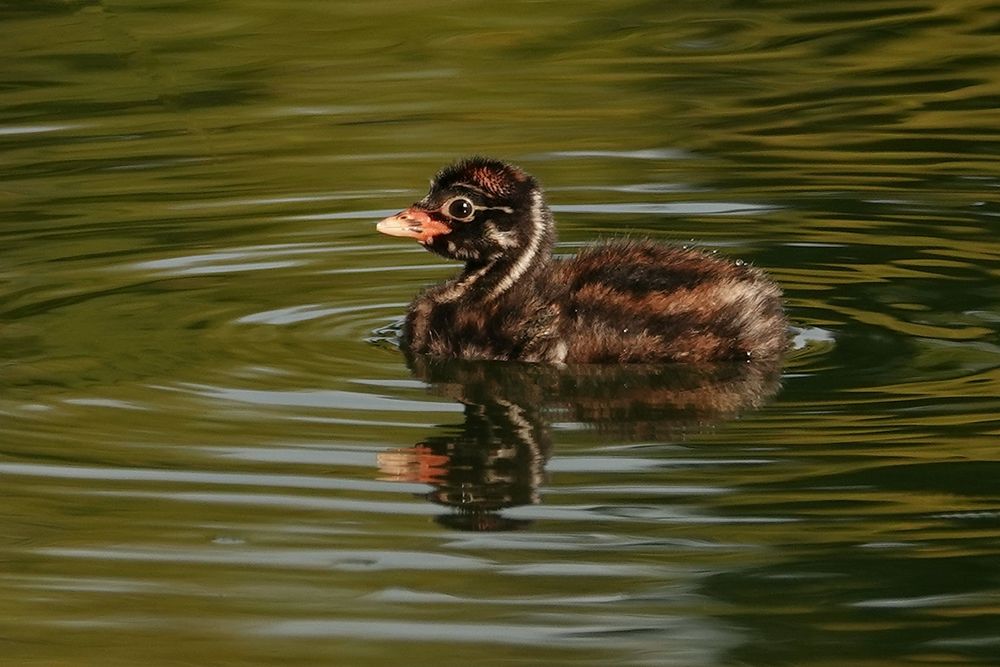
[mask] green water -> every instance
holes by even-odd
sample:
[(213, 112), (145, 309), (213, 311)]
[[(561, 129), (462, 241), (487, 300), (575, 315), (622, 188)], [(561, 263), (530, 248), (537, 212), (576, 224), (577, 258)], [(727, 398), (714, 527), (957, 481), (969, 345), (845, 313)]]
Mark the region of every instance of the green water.
[[(1000, 4), (974, 1), (756, 2), (168, 2), (0, 1), (0, 663), (4, 665), (824, 665), (997, 664), (1000, 660), (1000, 240)], [(783, 368), (553, 370), (502, 364), (407, 365), (393, 342), (409, 298), (456, 268), (406, 242), (377, 236), (373, 222), (421, 197), (435, 169), (470, 152), (512, 159), (540, 178), (558, 218), (561, 254), (601, 237), (628, 235), (699, 245), (764, 266), (784, 287), (797, 341)]]

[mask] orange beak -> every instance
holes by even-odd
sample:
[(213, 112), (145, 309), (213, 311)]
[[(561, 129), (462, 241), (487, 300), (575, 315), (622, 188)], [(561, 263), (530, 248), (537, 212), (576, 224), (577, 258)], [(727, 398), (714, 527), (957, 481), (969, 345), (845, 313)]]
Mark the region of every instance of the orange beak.
[(413, 238), (424, 244), (428, 243), (436, 236), (449, 233), (451, 229), (442, 222), (434, 219), (425, 211), (412, 207), (395, 215), (384, 219), (377, 223), (377, 231), (387, 235)]

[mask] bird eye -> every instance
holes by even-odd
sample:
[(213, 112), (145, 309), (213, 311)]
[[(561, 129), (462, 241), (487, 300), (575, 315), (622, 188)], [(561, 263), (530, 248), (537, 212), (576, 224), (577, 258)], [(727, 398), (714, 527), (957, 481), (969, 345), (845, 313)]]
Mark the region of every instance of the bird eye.
[(475, 213), (475, 209), (471, 201), (465, 198), (455, 198), (448, 203), (446, 210), (448, 216), (454, 219), (462, 221), (470, 221)]

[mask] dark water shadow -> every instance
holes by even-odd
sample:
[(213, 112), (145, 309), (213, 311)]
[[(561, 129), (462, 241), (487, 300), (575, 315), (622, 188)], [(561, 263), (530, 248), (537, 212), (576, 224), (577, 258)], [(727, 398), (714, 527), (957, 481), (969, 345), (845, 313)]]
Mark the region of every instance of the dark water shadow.
[(447, 426), (445, 433), (430, 437), (410, 447), (384, 452), (377, 457), (382, 479), (430, 484), (427, 500), (454, 510), (436, 518), (439, 524), (458, 530), (488, 531), (522, 529), (529, 521), (502, 516), (502, 509), (540, 502), (539, 489), (546, 479), (545, 465), (552, 453), (551, 425), (569, 423), (603, 432), (622, 441), (679, 439), (759, 407), (775, 395), (780, 385), (782, 360), (697, 365), (580, 365), (560, 368), (533, 364), (439, 360), (418, 357), (408, 360), (414, 375), (431, 386), (432, 390), (464, 405), (464, 422)]

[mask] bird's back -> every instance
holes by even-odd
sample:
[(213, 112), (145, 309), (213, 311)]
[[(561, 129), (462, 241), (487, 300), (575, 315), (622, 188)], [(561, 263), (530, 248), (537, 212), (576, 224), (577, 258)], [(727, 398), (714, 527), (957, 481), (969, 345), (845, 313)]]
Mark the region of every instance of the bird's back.
[(573, 258), (554, 264), (553, 282), (562, 286), (563, 336), (567, 349), (567, 361), (608, 362), (739, 360), (780, 355), (787, 345), (787, 324), (782, 310), (780, 289), (756, 268), (691, 249), (664, 245), (649, 241), (620, 241), (594, 245)]

